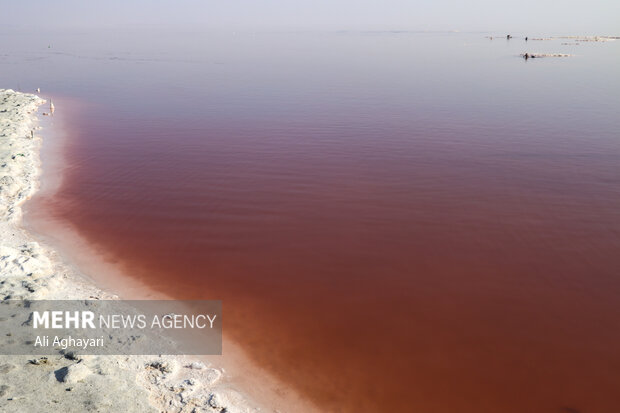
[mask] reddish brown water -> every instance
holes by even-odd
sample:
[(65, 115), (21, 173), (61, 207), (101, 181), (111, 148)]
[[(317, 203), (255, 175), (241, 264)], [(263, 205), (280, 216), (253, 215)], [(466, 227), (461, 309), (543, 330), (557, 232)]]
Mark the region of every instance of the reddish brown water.
[[(620, 165), (619, 119), (614, 104), (620, 86), (608, 65), (594, 66), (582, 60), (520, 62), (510, 48), (492, 49), (477, 36), (426, 39), (434, 46), (364, 35), (359, 41), (337, 39), (328, 47), (302, 41), (303, 51), (267, 52), (259, 58), (247, 50), (232, 57), (231, 67), (208, 69), (217, 78), (190, 88), (194, 68), (152, 91), (165, 76), (165, 68), (142, 77), (130, 71), (127, 91), (98, 89), (103, 104), (70, 117), (66, 179), (52, 206), (53, 212), (128, 267), (130, 275), (174, 297), (224, 300), (225, 333), (241, 344), (255, 360), (319, 404), (322, 411), (503, 412), (613, 412), (620, 409)], [(414, 46), (427, 53), (422, 63), (414, 53), (400, 53)], [(464, 51), (453, 45), (472, 40), (476, 47)], [(604, 62), (606, 52), (598, 48), (590, 56)], [(322, 56), (326, 66), (306, 58), (308, 53)], [(472, 53), (483, 61), (471, 63)]]

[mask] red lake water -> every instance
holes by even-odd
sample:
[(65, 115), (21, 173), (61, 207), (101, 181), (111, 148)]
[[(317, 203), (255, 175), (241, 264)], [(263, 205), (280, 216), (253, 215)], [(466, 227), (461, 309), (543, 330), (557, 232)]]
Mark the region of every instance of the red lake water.
[[(224, 334), (240, 344), (254, 361), (316, 403), (321, 411), (510, 412), (611, 412), (620, 406), (620, 140), (618, 42), (562, 45), (560, 40), (527, 44), (519, 37), (491, 41), (480, 34), (363, 33), (207, 34), (164, 36), (91, 34), (81, 39), (62, 33), (39, 45), (37, 36), (23, 38), (28, 52), (13, 51), (0, 60), (8, 72), (6, 85), (18, 81), (23, 88), (46, 87), (50, 94), (74, 102), (64, 107), (66, 136), (64, 180), (58, 192), (44, 203), (50, 217), (77, 230), (89, 242), (107, 252), (131, 277), (175, 298), (224, 300)], [(522, 60), (517, 54), (527, 52), (573, 53), (574, 57)], [(27, 64), (37, 56), (39, 67)]]

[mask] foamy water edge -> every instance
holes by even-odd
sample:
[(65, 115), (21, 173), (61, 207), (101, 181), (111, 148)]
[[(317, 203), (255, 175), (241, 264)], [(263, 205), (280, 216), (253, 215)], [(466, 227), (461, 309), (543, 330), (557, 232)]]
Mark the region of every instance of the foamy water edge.
[[(66, 356), (59, 350), (58, 355), (33, 359), (27, 356), (0, 356), (0, 393), (0, 411), (54, 411), (81, 412), (86, 404), (105, 411), (145, 412), (149, 411), (252, 412), (260, 410), (229, 382), (224, 371), (184, 356)], [(119, 297), (96, 287), (74, 268), (61, 260), (59, 254), (50, 246), (36, 241), (34, 236), (22, 227), (22, 205), (38, 191), (41, 172), (40, 150), (42, 138), (38, 133), (37, 109), (47, 102), (35, 95), (0, 89), (0, 240), (0, 292), (2, 299), (22, 300), (119, 299)], [(56, 372), (62, 369), (69, 373), (60, 380)]]

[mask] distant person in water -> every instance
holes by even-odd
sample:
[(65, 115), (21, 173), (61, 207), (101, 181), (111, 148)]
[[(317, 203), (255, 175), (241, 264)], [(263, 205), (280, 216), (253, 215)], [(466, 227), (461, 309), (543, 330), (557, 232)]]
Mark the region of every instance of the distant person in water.
[(528, 41), (528, 37), (525, 37), (525, 41)]
[(511, 39), (512, 37), (512, 36), (508, 34), (506, 37), (507, 39)]
[(525, 60), (528, 60), (530, 56), (529, 57), (529, 53), (525, 53), (523, 56)]

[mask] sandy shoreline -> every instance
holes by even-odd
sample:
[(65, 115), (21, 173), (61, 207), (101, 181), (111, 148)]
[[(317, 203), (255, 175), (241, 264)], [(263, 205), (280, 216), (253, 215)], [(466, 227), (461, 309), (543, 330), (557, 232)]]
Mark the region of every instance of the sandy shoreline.
[[(270, 411), (252, 401), (237, 389), (237, 377), (233, 384), (226, 369), (212, 365), (208, 358), (177, 356), (83, 356), (67, 358), (59, 352), (57, 356), (51, 356), (41, 363), (29, 356), (0, 356), (0, 411), (65, 411), (69, 412), (105, 411), (143, 412), (150, 411), (187, 412), (235, 412)], [(32, 197), (39, 188), (41, 169), (40, 151), (42, 140), (38, 133), (37, 110), (45, 101), (37, 96), (0, 89), (0, 204), (0, 291), (3, 299), (119, 299), (118, 295), (100, 289), (73, 265), (67, 263), (63, 254), (49, 246), (46, 241), (22, 228), (23, 203)], [(73, 372), (60, 379), (56, 373), (60, 370)], [(165, 367), (153, 369), (152, 364)]]

